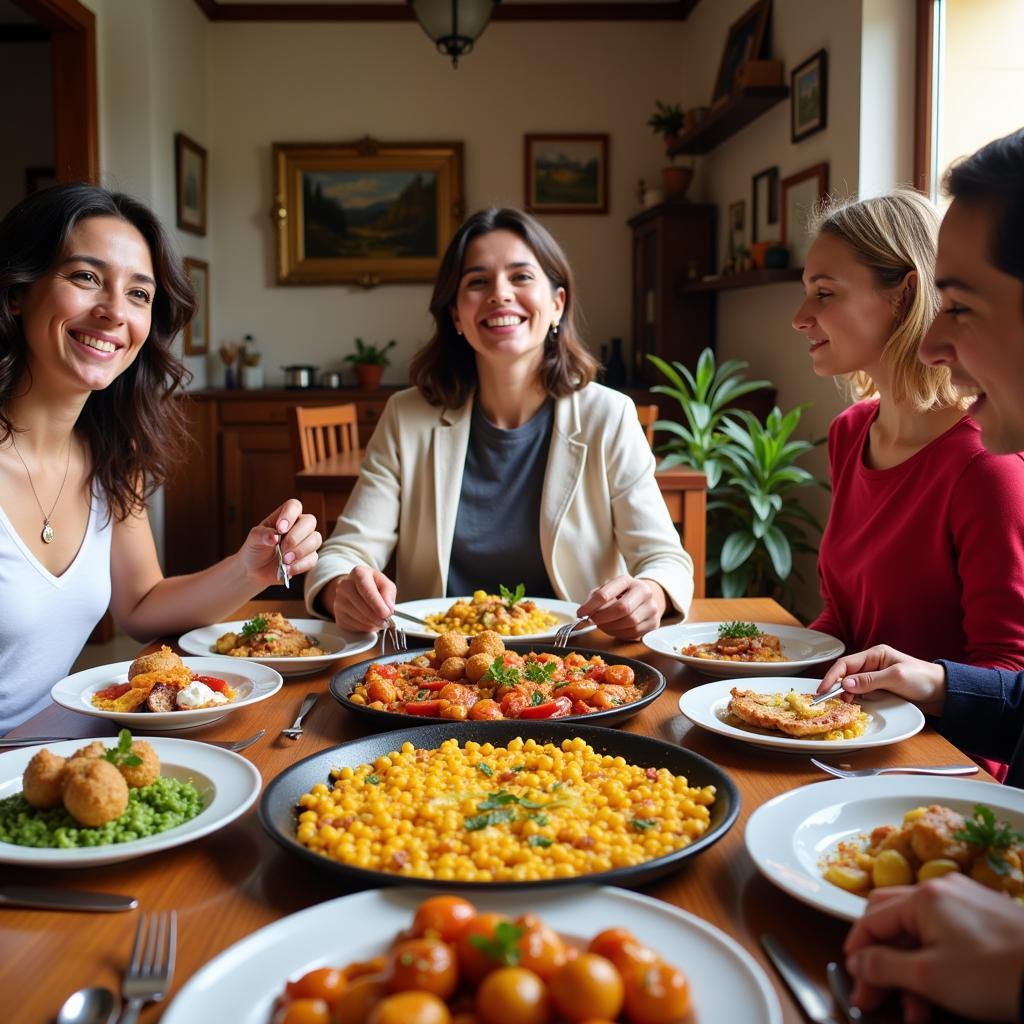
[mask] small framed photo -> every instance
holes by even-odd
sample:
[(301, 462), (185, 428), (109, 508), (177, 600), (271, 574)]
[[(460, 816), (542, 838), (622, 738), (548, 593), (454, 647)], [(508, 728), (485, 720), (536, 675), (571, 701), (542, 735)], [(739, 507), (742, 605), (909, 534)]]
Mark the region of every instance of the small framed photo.
[(191, 282), (195, 294), (197, 309), (195, 316), (185, 327), (183, 333), (184, 351), (186, 355), (205, 355), (209, 349), (210, 298), (209, 264), (202, 260), (186, 257), (183, 260), (184, 269)]
[(608, 158), (609, 138), (608, 134), (527, 134), (524, 139), (524, 180), (526, 209), (535, 214), (608, 214)]
[(824, 129), (827, 124), (827, 53), (823, 48), (797, 67), (791, 73), (790, 105), (791, 109), (791, 142), (796, 142)]
[(712, 107), (724, 101), (733, 92), (739, 71), (747, 61), (759, 59), (763, 49), (771, 7), (771, 0), (758, 0), (730, 26), (715, 82), (712, 100)]
[(777, 241), (779, 237), (779, 205), (778, 201), (779, 179), (777, 166), (773, 166), (753, 176), (752, 183), (751, 241)]
[(745, 200), (738, 200), (728, 205), (729, 253), (731, 259), (736, 260), (746, 247), (745, 230), (745, 221), (746, 205)]
[(206, 235), (207, 215), (207, 150), (182, 133), (175, 133), (176, 205), (177, 227), (199, 235)]
[(828, 163), (821, 163), (781, 180), (782, 244), (787, 246), (790, 252), (790, 264), (794, 267), (803, 267), (810, 243), (806, 227), (809, 215), (817, 203), (826, 196), (828, 185)]

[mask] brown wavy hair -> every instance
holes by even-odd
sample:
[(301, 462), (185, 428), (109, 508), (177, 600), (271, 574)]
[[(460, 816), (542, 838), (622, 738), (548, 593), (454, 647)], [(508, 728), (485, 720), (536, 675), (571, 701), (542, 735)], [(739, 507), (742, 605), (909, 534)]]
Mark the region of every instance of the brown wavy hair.
[(197, 309), (192, 287), (162, 225), (153, 213), (134, 198), (90, 184), (61, 184), (31, 195), (11, 209), (0, 223), (0, 443), (6, 442), (16, 430), (8, 414), (10, 399), (32, 387), (21, 317), (11, 307), (30, 286), (50, 272), (66, 249), (70, 234), (79, 222), (98, 216), (116, 217), (138, 229), (148, 244), (157, 284), (153, 302), (151, 330), (135, 362), (105, 389), (90, 394), (74, 428), (89, 450), (91, 483), (98, 484), (108, 502), (109, 512), (119, 520), (144, 509), (147, 498), (164, 482), (187, 441), (185, 413), (175, 395), (192, 377), (169, 346)]
[(409, 377), (431, 405), (458, 409), (468, 400), (478, 384), (475, 354), (468, 342), (456, 331), (451, 312), (455, 305), (468, 245), (478, 237), (501, 229), (514, 233), (530, 248), (553, 290), (564, 289), (565, 301), (556, 336), (548, 329), (539, 374), (542, 387), (551, 397), (560, 398), (584, 387), (594, 379), (598, 363), (582, 344), (573, 275), (565, 254), (550, 233), (533, 217), (517, 209), (493, 207), (475, 212), (459, 228), (443, 255), (429, 307), (436, 326), (433, 336), (412, 358)]

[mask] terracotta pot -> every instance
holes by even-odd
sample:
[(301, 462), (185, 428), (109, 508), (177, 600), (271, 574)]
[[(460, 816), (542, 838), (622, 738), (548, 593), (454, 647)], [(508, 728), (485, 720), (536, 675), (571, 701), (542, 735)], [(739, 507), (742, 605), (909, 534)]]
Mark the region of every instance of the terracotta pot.
[(662, 169), (663, 189), (666, 196), (680, 197), (684, 196), (692, 181), (694, 174), (693, 168), (682, 166), (669, 166)]
[(354, 364), (354, 368), (359, 388), (366, 390), (375, 390), (379, 388), (384, 368), (381, 364)]

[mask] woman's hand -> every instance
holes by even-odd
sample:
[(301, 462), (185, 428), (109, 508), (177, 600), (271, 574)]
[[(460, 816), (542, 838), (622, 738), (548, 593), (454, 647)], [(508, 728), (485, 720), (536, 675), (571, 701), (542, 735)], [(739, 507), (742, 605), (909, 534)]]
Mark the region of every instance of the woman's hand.
[(911, 1022), (930, 1020), (931, 1003), (974, 1019), (1015, 1021), (1022, 978), (1022, 952), (1024, 948), (1024, 906), (956, 872), (918, 885), (877, 889), (871, 894), (865, 914), (853, 926), (844, 944), (847, 967), (855, 981), (851, 1000), (864, 1011), (876, 1009), (889, 989), (903, 991), (904, 1019)]
[(595, 589), (577, 611), (578, 617), (587, 617), (605, 632), (620, 639), (635, 640), (647, 632), (657, 627), (666, 608), (667, 601), (665, 593), (659, 585), (651, 580), (639, 579), (624, 575), (614, 578)]
[(318, 558), (317, 552), (322, 542), (321, 534), (317, 531), (315, 516), (303, 514), (301, 502), (292, 498), (284, 502), (277, 510), (251, 529), (239, 553), (246, 573), (262, 586), (272, 585), (277, 579), (277, 562), (275, 546), (280, 541), (283, 558), (291, 577), (314, 568)]
[(946, 691), (945, 670), (941, 665), (916, 659), (885, 645), (879, 645), (862, 652), (842, 657), (835, 662), (825, 675), (817, 692), (824, 693), (842, 680), (844, 699), (851, 700), (855, 697), (878, 690), (887, 690), (919, 705), (927, 714), (941, 714)]
[(397, 591), (395, 584), (381, 572), (364, 566), (357, 566), (351, 572), (332, 581), (325, 590), (325, 603), (340, 628), (357, 632), (376, 632), (384, 628), (387, 618), (393, 613)]

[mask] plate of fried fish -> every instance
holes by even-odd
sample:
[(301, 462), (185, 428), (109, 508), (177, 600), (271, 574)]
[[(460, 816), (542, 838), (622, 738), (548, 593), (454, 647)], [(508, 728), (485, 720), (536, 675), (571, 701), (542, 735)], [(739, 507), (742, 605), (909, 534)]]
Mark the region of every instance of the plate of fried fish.
[(318, 671), (341, 658), (353, 656), (367, 651), (377, 643), (377, 635), (372, 633), (351, 633), (340, 630), (334, 623), (319, 619), (287, 618), (278, 611), (255, 614), (250, 620), (226, 622), (191, 630), (180, 637), (178, 643), (183, 650), (192, 655), (217, 655), (248, 660), (271, 668), (285, 676), (303, 675)]
[(916, 706), (892, 694), (880, 693), (851, 704), (837, 697), (811, 708), (810, 701), (816, 696), (817, 680), (759, 676), (748, 678), (722, 679), (692, 688), (679, 697), (680, 711), (694, 723), (712, 732), (765, 748), (802, 753), (860, 749), (898, 742), (916, 734), (924, 726), (924, 716)]

